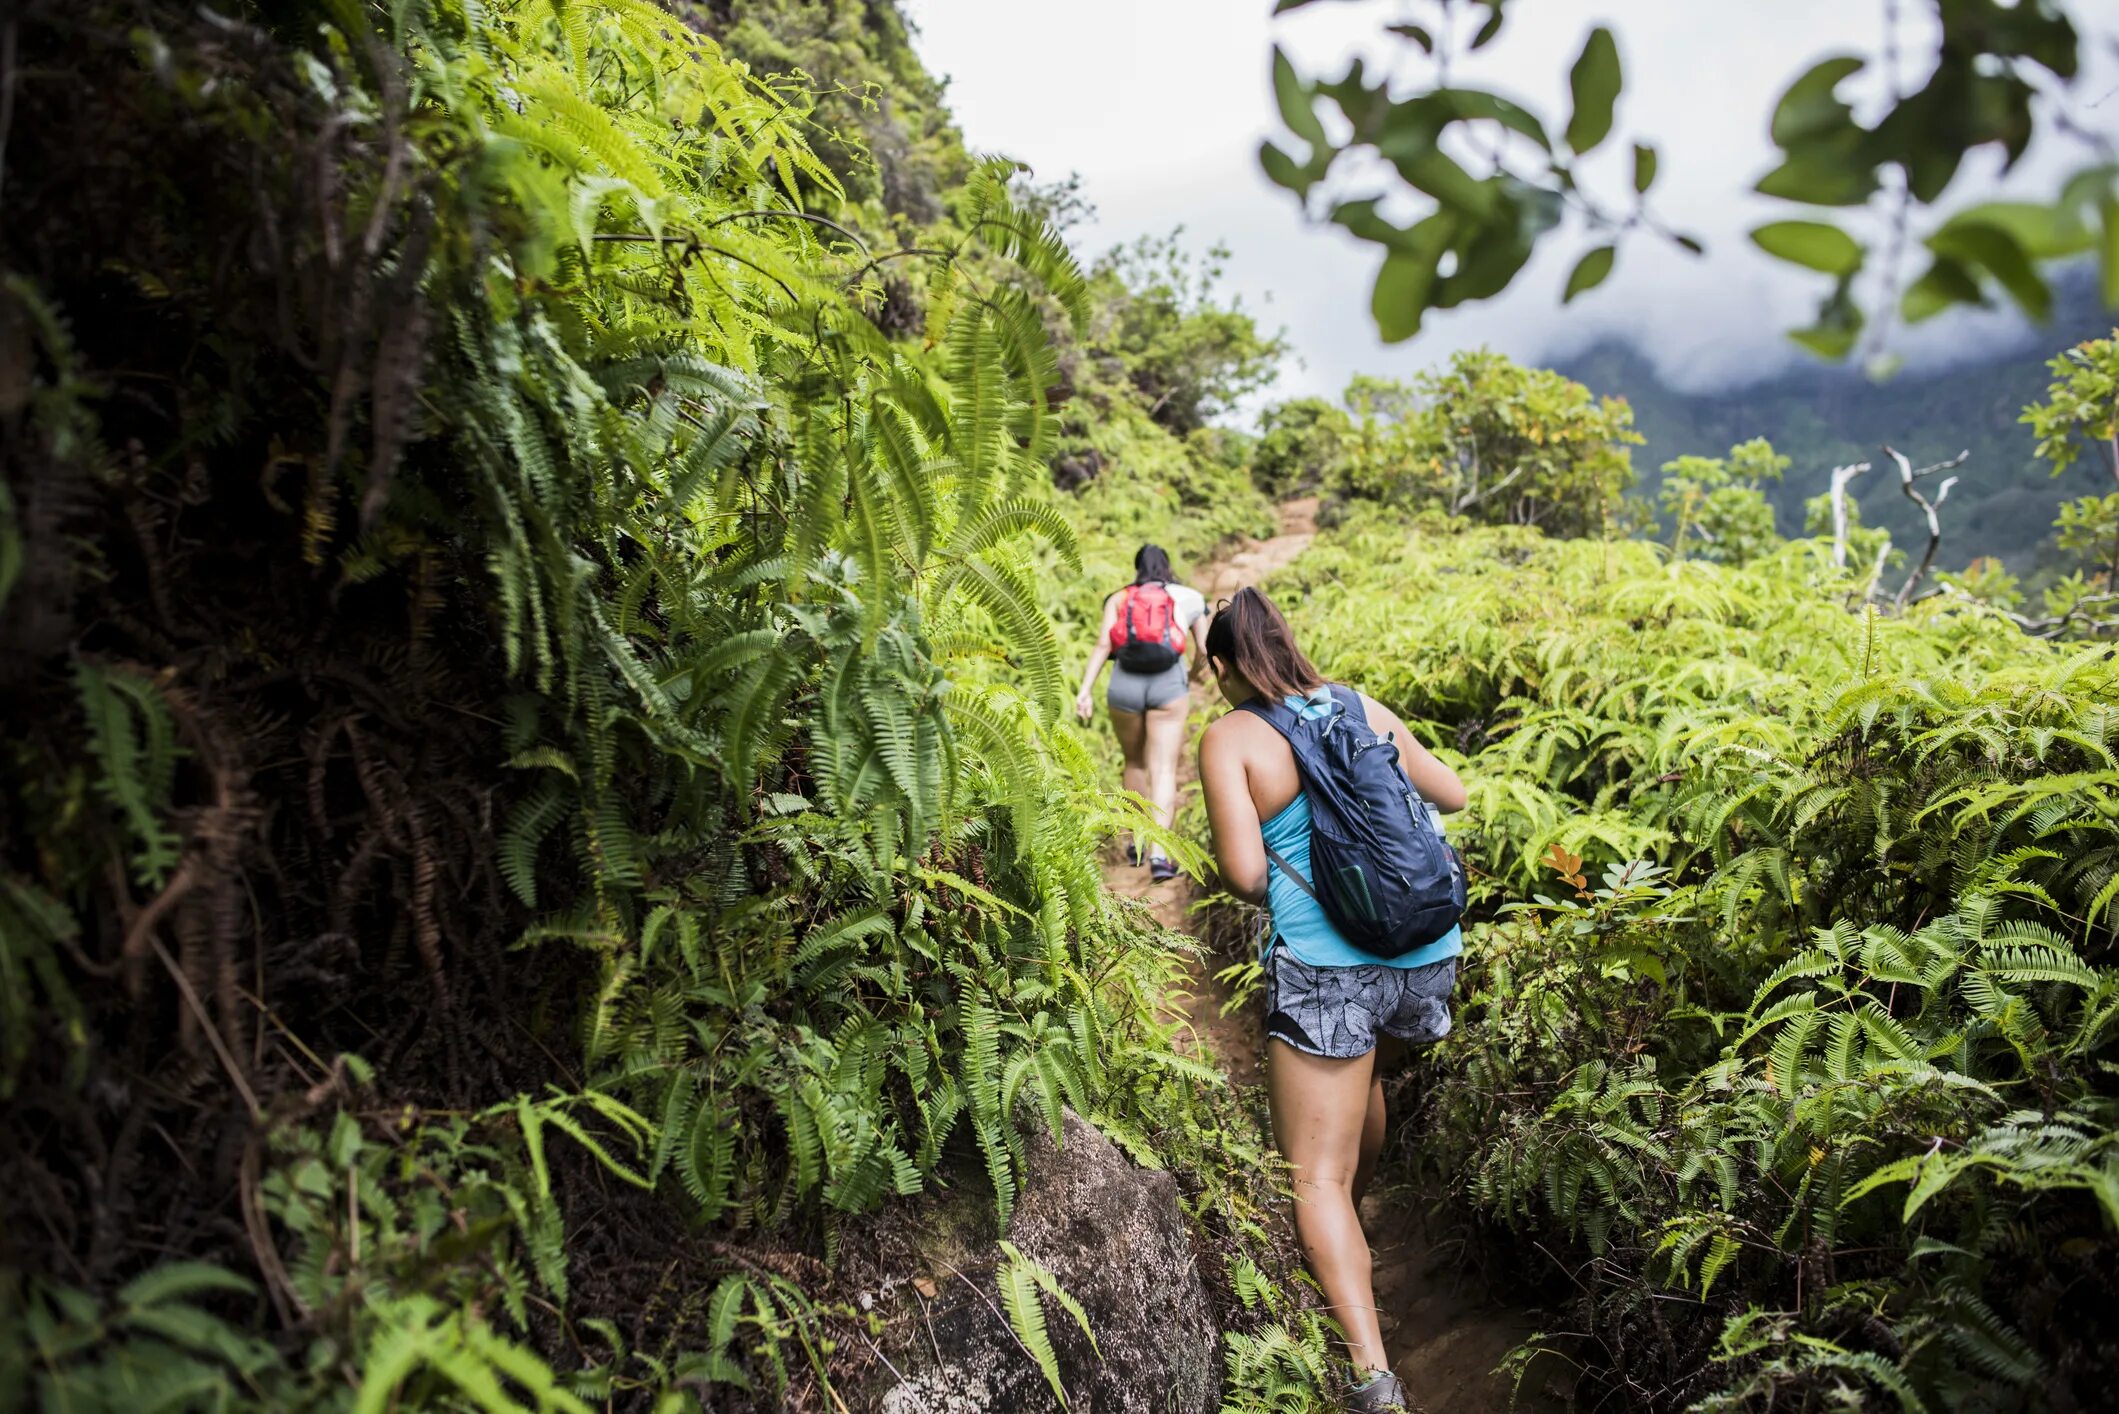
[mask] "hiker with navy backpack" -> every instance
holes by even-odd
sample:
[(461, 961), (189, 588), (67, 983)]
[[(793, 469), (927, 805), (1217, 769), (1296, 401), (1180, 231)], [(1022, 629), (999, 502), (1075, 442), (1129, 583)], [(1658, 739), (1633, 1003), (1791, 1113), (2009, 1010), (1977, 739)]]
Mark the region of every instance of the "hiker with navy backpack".
[(1269, 1101), (1276, 1142), (1293, 1169), (1298, 1238), (1362, 1376), (1349, 1396), (1348, 1408), (1380, 1412), (1409, 1404), (1403, 1385), (1390, 1373), (1374, 1304), (1370, 1257), (1357, 1206), (1384, 1140), (1385, 1103), (1375, 1055), (1380, 1036), (1426, 1045), (1448, 1033), (1465, 894), (1463, 865), (1442, 835), (1438, 813), (1462, 809), (1467, 793), (1454, 771), (1427, 751), (1388, 708), (1352, 689), (1327, 682), (1298, 647), (1286, 620), (1264, 594), (1246, 587), (1215, 612), (1205, 639), (1206, 658), (1232, 710), (1207, 728), (1200, 747), (1200, 773), (1219, 869), (1230, 893), (1270, 908), (1271, 926), (1264, 957)]
[[(1078, 717), (1086, 724), (1094, 711), (1093, 688), (1107, 661), (1115, 663), (1105, 697), (1113, 729), (1124, 755), (1124, 786), (1149, 799), (1158, 822), (1167, 829), (1174, 816), (1178, 759), (1183, 746), (1190, 702), (1187, 649), (1203, 647), (1207, 609), (1201, 593), (1176, 582), (1168, 555), (1161, 547), (1148, 543), (1137, 551), (1135, 582), (1109, 595), (1076, 704)], [(1145, 859), (1154, 881), (1170, 880), (1178, 871), (1159, 844), (1150, 844)], [(1136, 868), (1144, 862), (1141, 841), (1135, 838), (1130, 859)]]

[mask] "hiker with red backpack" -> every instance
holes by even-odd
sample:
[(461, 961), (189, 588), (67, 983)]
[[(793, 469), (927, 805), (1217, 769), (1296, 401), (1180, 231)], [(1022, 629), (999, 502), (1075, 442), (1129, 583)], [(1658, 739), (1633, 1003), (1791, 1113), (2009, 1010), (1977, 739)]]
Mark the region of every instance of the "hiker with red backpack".
[[(1115, 663), (1105, 697), (1113, 728), (1124, 755), (1124, 786), (1150, 800), (1157, 821), (1167, 829), (1174, 816), (1178, 759), (1183, 747), (1190, 700), (1187, 655), (1194, 646), (1203, 651), (1208, 617), (1204, 598), (1198, 591), (1177, 583), (1166, 550), (1148, 543), (1135, 555), (1136, 581), (1109, 596), (1076, 703), (1077, 716), (1086, 724), (1094, 711), (1093, 688), (1107, 661)], [(1179, 872), (1158, 843), (1148, 845), (1145, 860), (1154, 881), (1168, 880)], [(1136, 868), (1144, 862), (1141, 841), (1136, 837), (1130, 855)]]

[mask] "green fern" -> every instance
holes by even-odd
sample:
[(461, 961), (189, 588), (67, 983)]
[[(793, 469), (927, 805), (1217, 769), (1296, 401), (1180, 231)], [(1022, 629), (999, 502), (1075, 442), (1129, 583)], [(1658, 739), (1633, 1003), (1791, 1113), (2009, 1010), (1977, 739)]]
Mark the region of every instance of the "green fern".
[(1051, 1340), (1040, 1293), (1050, 1296), (1072, 1318), (1095, 1349), (1095, 1341), (1086, 1313), (1076, 1300), (1066, 1292), (1051, 1271), (1004, 1239), (1000, 1244), (1006, 1258), (996, 1274), (1003, 1307), (1018, 1341), (1034, 1360), (1063, 1408), (1070, 1406), (1059, 1372), (1057, 1353)]
[(164, 821), (180, 751), (175, 742), (175, 726), (157, 689), (142, 677), (121, 668), (107, 668), (83, 659), (75, 663), (75, 685), (89, 729), (89, 745), (100, 768), (97, 788), (123, 817), (130, 839), (132, 873), (141, 884), (160, 887), (178, 863), (182, 842)]

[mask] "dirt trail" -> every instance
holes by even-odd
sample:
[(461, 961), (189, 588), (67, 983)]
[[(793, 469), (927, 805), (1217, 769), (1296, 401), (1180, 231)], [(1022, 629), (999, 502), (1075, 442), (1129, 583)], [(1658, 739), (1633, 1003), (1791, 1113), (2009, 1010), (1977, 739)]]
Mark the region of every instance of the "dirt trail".
[[(1318, 498), (1306, 496), (1280, 505), (1280, 534), (1262, 541), (1254, 541), (1199, 569), (1189, 582), (1201, 591), (1210, 607), (1247, 585), (1255, 585), (1299, 556), (1315, 537)], [(1263, 1083), (1263, 1037), (1260, 1017), (1244, 1012), (1221, 1014), (1231, 994), (1207, 968), (1194, 975), (1194, 994), (1180, 1003), (1194, 1027), (1237, 1084)], [(1146, 870), (1127, 867), (1116, 847), (1106, 857), (1104, 872), (1107, 887), (1123, 896), (1144, 899), (1159, 922), (1174, 930), (1191, 932), (1189, 914), (1198, 894), (1191, 880), (1183, 875), (1159, 885), (1150, 883)], [(1197, 787), (1196, 734), (1204, 713), (1218, 715), (1221, 701), (1201, 668), (1193, 686), (1194, 730), (1178, 763), (1179, 812)]]
[[(1364, 1222), (1375, 1256), (1374, 1280), (1380, 1319), (1393, 1365), (1418, 1407), (1439, 1414), (1506, 1414), (1511, 1409), (1509, 1382), (1491, 1373), (1505, 1353), (1535, 1329), (1527, 1314), (1498, 1308), (1463, 1286), (1431, 1248), (1416, 1213), (1373, 1196), (1364, 1203)], [(1212, 964), (1194, 974), (1192, 995), (1174, 1000), (1235, 1084), (1263, 1084), (1264, 1036), (1257, 1001), (1223, 1016), (1231, 992), (1213, 978)], [(1282, 504), (1279, 535), (1250, 543), (1198, 571), (1193, 581), (1211, 604), (1248, 584), (1255, 584), (1299, 557), (1315, 536), (1318, 501), (1311, 496)], [(1114, 848), (1104, 866), (1106, 885), (1115, 893), (1144, 900), (1163, 925), (1188, 933), (1197, 890), (1187, 877), (1151, 885), (1145, 869), (1130, 868)], [(1196, 753), (1189, 745), (1178, 765), (1180, 809), (1196, 787)], [(1194, 710), (1219, 711), (1211, 687), (1195, 681)], [(1560, 1407), (1527, 1392), (1517, 1407), (1534, 1410)]]

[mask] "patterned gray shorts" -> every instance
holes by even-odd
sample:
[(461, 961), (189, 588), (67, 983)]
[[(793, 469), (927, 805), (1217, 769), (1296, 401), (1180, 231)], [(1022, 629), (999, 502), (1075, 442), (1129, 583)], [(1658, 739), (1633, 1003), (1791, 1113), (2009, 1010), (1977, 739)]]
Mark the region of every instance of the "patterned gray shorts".
[(1297, 960), (1283, 943), (1273, 946), (1265, 967), (1267, 1033), (1310, 1055), (1339, 1059), (1355, 1059), (1375, 1048), (1379, 1031), (1414, 1044), (1430, 1044), (1444, 1038), (1451, 1028), (1450, 1002), (1458, 967), (1457, 957), (1410, 969), (1378, 964), (1317, 968)]

